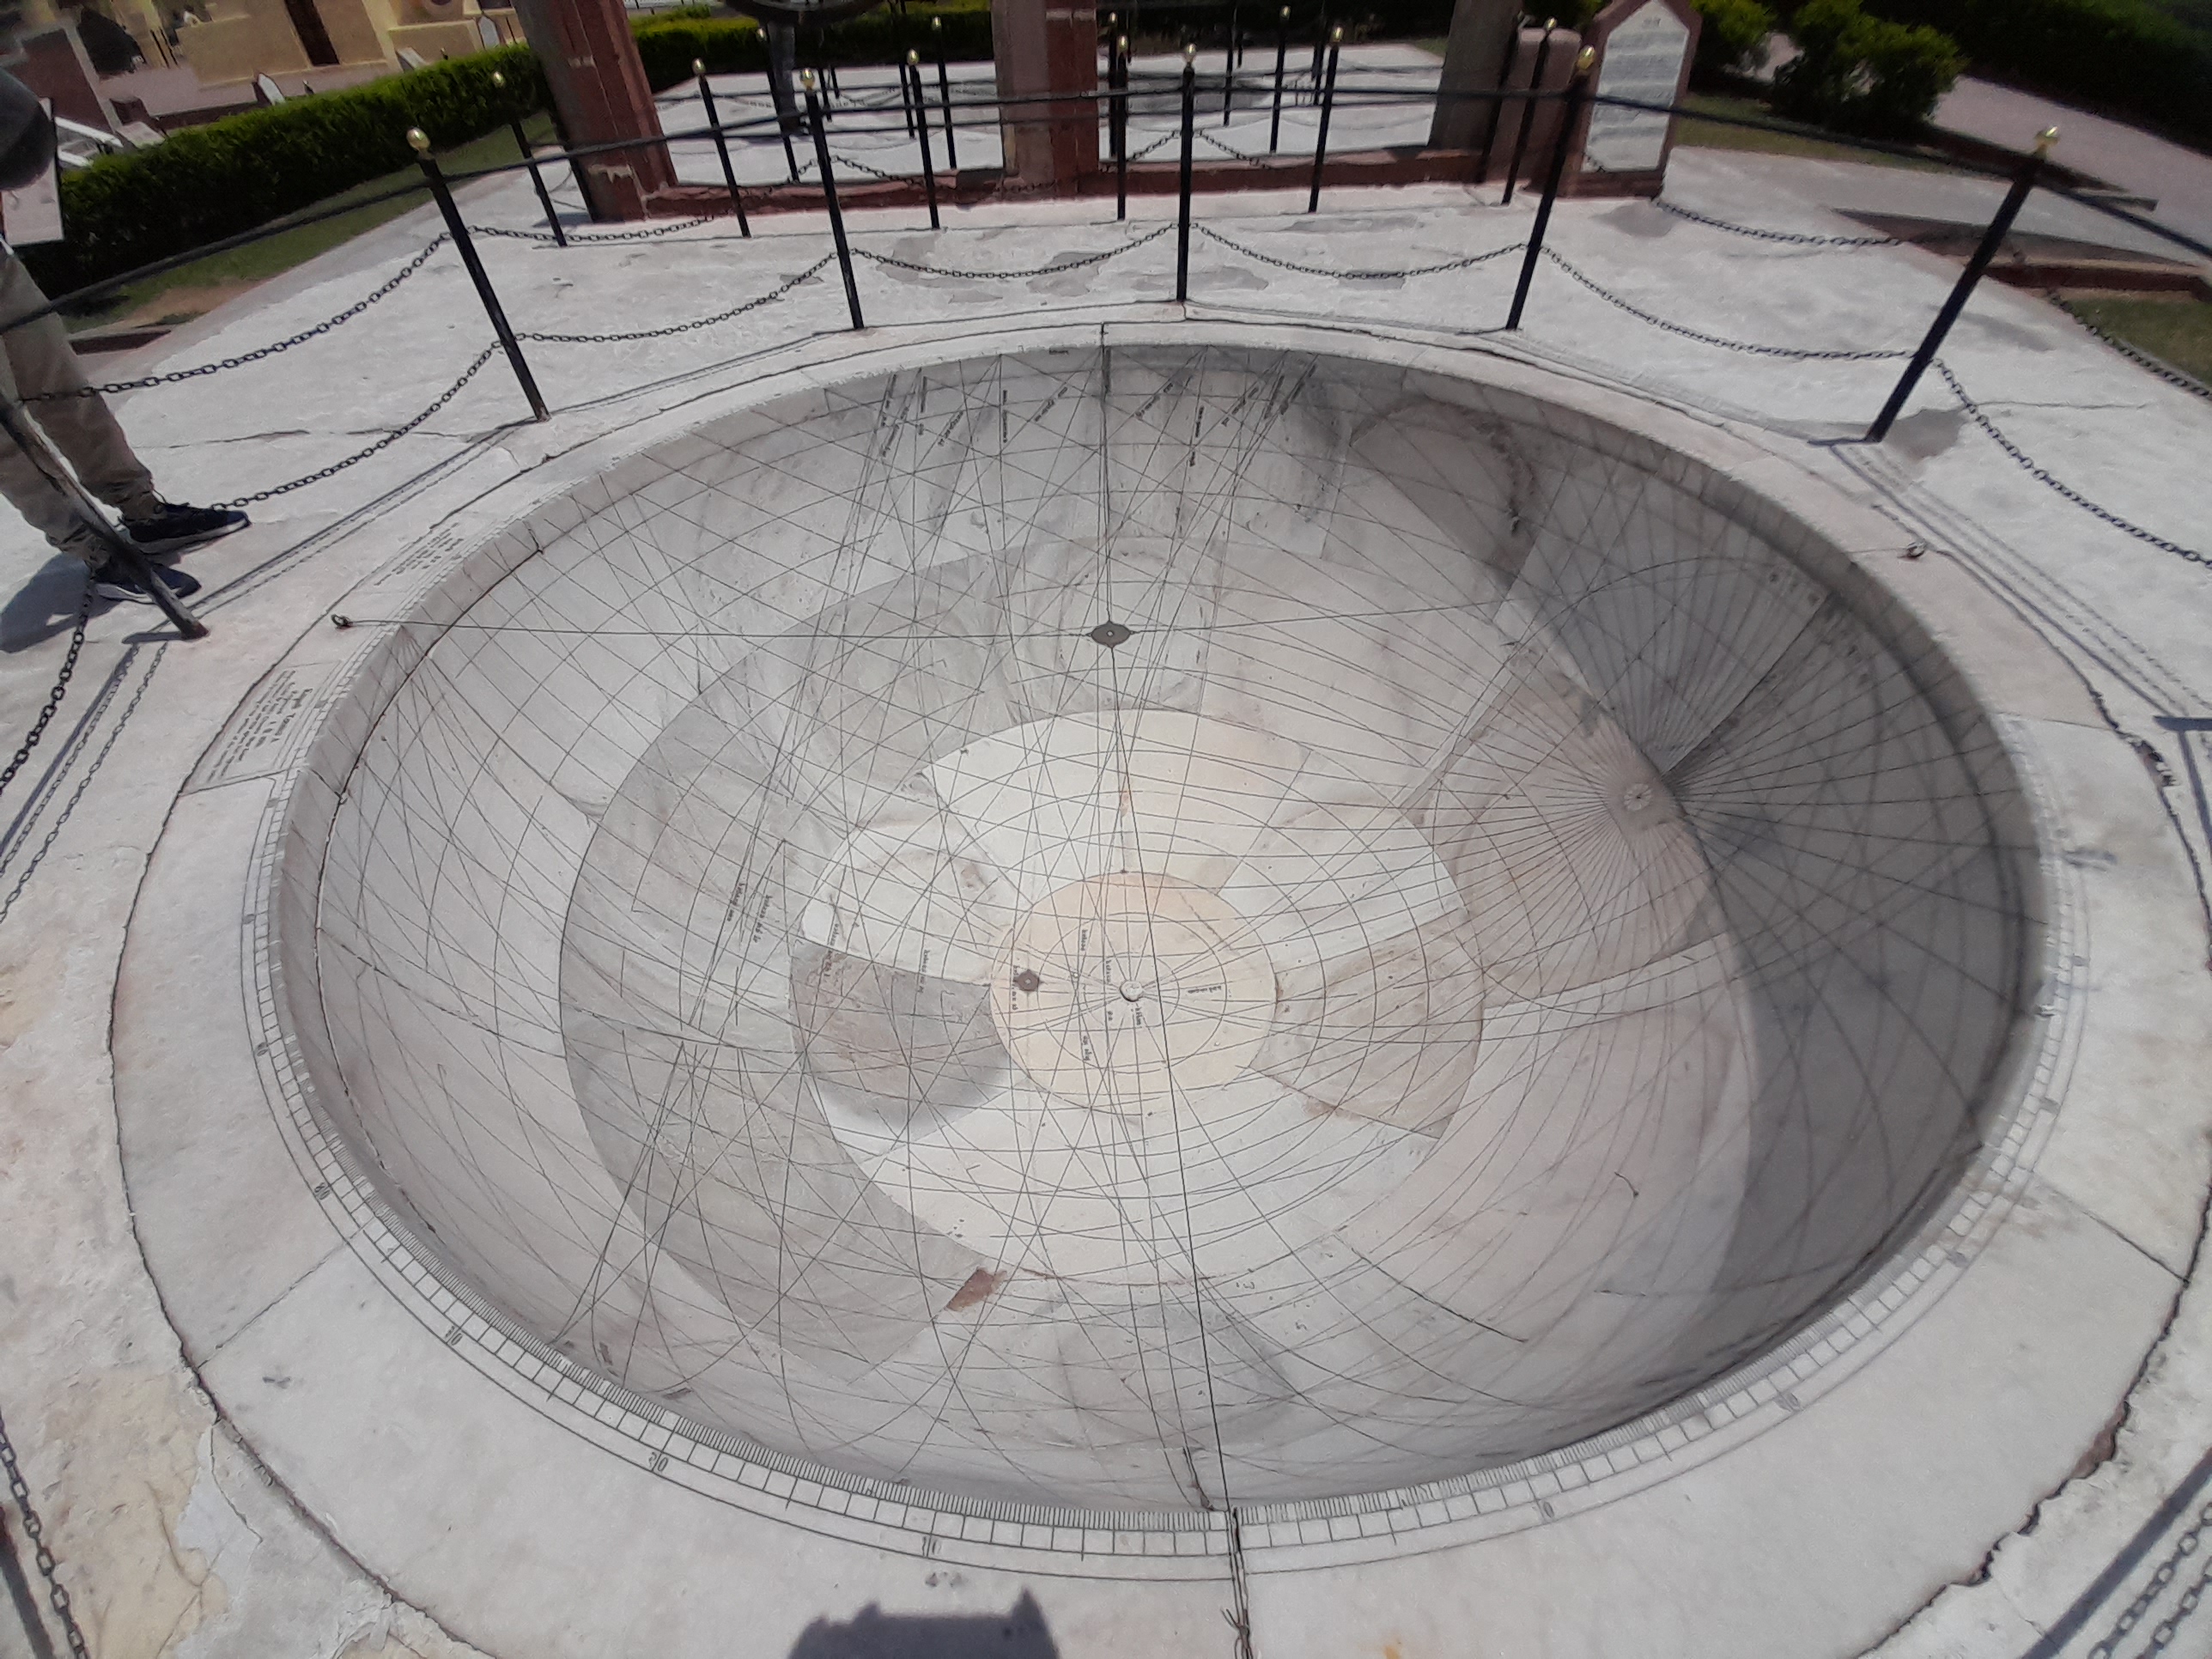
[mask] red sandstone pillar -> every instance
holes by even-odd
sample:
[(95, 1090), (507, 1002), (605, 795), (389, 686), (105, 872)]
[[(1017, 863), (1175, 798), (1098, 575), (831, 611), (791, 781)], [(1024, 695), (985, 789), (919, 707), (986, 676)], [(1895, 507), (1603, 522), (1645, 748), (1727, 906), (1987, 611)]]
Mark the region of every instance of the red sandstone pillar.
[[(515, 0), (525, 33), (541, 64), (562, 130), (571, 144), (584, 146), (626, 138), (661, 136), (662, 127), (621, 0)], [(610, 151), (587, 158), (579, 167), (586, 204), (594, 220), (636, 220), (647, 216), (647, 198), (676, 183), (665, 148), (655, 145)]]
[(1002, 113), (1006, 177), (1014, 185), (1073, 196), (1081, 178), (1098, 170), (1099, 129), (1097, 6), (1085, 0), (995, 0), (991, 11), (998, 91), (1004, 99), (1045, 100), (1017, 104)]

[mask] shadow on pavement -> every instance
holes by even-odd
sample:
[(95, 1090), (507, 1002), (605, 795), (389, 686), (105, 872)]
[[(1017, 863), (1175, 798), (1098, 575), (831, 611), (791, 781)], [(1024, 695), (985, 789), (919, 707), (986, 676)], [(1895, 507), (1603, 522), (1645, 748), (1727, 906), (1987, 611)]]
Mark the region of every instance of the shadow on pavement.
[(82, 593), (83, 565), (65, 555), (56, 554), (0, 608), (0, 653), (13, 653), (31, 648), (58, 635), (68, 632), (73, 626)]
[(885, 1614), (872, 1603), (848, 1621), (836, 1624), (820, 1618), (806, 1627), (790, 1652), (789, 1659), (1058, 1659), (1058, 1650), (1049, 1633), (1042, 1610), (1027, 1589), (1006, 1614), (930, 1615)]

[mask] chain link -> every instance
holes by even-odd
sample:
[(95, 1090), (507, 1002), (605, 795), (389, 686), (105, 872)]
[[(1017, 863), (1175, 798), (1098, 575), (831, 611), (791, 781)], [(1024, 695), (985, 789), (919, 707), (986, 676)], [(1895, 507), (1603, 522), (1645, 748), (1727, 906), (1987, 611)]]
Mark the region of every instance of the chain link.
[(536, 343), (574, 344), (627, 343), (665, 337), (716, 325), (773, 302), (820, 272), (831, 263), (834, 256), (827, 255), (764, 294), (722, 312), (702, 318), (653, 329), (614, 332), (563, 334), (537, 332), (518, 332), (517, 340)]
[(333, 331), (391, 295), (416, 273), (450, 240), (449, 233), (441, 232), (412, 260), (379, 288), (346, 310), (289, 338), (215, 362), (149, 376), (136, 380), (83, 386), (35, 394), (21, 400), (27, 404), (64, 398), (115, 394), (186, 381), (258, 362)]
[(1699, 343), (1738, 352), (1798, 361), (1862, 362), (1901, 360), (1911, 356), (1905, 350), (1800, 349), (1739, 341), (1703, 332), (1668, 320), (1639, 307), (1606, 289), (1549, 247), (1543, 249), (1544, 255), (1581, 285), (1614, 307), (1660, 330)]
[(433, 403), (407, 422), (360, 451), (301, 477), (235, 499), (213, 504), (222, 508), (240, 508), (277, 497), (325, 479), (377, 453), (411, 433), (447, 405), (501, 349), (496, 342), (483, 349), (467, 368)]
[[(2182, 1561), (2197, 1550), (2203, 1530), (2212, 1524), (2212, 1502), (2209, 1502), (2199, 1510), (2193, 1523), (2179, 1534), (2174, 1549), (2153, 1573), (2146, 1587), (2118, 1617), (2111, 1632), (2089, 1650), (2086, 1659), (2112, 1659), (2117, 1644), (2136, 1627), (2149, 1607), (2171, 1583)], [(2154, 1634), (2150, 1651), (2155, 1651), (2171, 1640), (2172, 1632), (2169, 1628), (2162, 1639)], [(2192, 1594), (2201, 1595), (2206, 1581), (2201, 1577)]]
[(73, 1659), (89, 1659), (89, 1648), (75, 1617), (69, 1592), (59, 1580), (57, 1559), (45, 1541), (43, 1523), (31, 1501), (30, 1489), (19, 1467), (16, 1453), (6, 1432), (4, 1419), (0, 1419), (0, 1467), (3, 1467), (10, 1495), (21, 1517), (24, 1533), (33, 1547), (34, 1563), (46, 1584), (49, 1601), (61, 1625)]
[(1880, 235), (1860, 236), (1811, 234), (1743, 226), (1702, 215), (1661, 198), (1653, 198), (1653, 204), (1669, 214), (1701, 225), (1749, 238), (1790, 245), (1843, 248), (1891, 246), (1902, 245), (1900, 238)]
[(94, 596), (91, 581), (88, 579), (81, 599), (69, 647), (57, 678), (28, 733), (3, 770), (0, 770), (0, 793), (3, 793), (28, 761), (33, 750), (38, 746), (64, 697), (82, 651)]
[(1235, 241), (1201, 222), (1193, 227), (1201, 234), (1241, 255), (1280, 269), (1307, 275), (1358, 281), (1381, 280), (1407, 277), (1468, 268), (1525, 248), (1525, 242), (1512, 243), (1480, 253), (1420, 266), (1396, 269), (1338, 270), (1300, 264), (1275, 257)]
[[(568, 245), (632, 242), (653, 240), (711, 223), (716, 216), (699, 216), (636, 231), (599, 234), (566, 233), (566, 240)], [(558, 240), (550, 231), (471, 225), (466, 227), (472, 235), (488, 238), (520, 240), (551, 245)]]
[(2183, 373), (2127, 341), (2108, 332), (2069, 305), (2057, 290), (2049, 290), (2045, 296), (2091, 335), (2163, 380), (2197, 397), (2212, 399), (2212, 386)]
[(910, 261), (864, 249), (854, 248), (854, 255), (880, 264), (929, 276), (981, 279), (1018, 279), (1053, 275), (1103, 263), (1132, 251), (1164, 235), (1174, 226), (1164, 224), (1117, 247), (1033, 267), (1006, 270), (981, 270), (945, 267)]
[(2142, 542), (2201, 566), (2212, 567), (2212, 556), (2194, 550), (2145, 529), (2080, 494), (2044, 469), (2002, 432), (1966, 392), (1950, 368), (1939, 359), (1933, 365), (1960, 401), (1964, 410), (1991, 441), (2034, 478), (2065, 499), (2107, 524)]

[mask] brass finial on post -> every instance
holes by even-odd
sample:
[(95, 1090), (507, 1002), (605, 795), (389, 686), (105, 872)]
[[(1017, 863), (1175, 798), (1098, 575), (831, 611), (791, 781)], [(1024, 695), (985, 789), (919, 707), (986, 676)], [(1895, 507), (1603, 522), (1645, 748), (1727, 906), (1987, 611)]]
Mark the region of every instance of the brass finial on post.
[(503, 89), (506, 84), (505, 78), (502, 71), (494, 70), (490, 77), (491, 83), (495, 88)]
[(1344, 31), (1341, 26), (1333, 27), (1330, 38), (1330, 44), (1334, 46), (1340, 46), (1344, 38)]
[(418, 127), (410, 127), (406, 133), (407, 142), (418, 155), (426, 156), (430, 153), (432, 146), (427, 133)]
[(695, 58), (692, 67), (695, 76), (704, 76), (706, 70), (702, 58)]
[(800, 79), (802, 89), (810, 92), (817, 91), (818, 84), (815, 72), (811, 68), (802, 70)]
[(2035, 143), (2035, 153), (2039, 156), (2047, 156), (2059, 138), (2059, 130), (2055, 125), (2044, 129), (2038, 134)]
[(1587, 76), (1595, 65), (1597, 57), (1596, 48), (1586, 45), (1579, 51), (1575, 65), (1575, 73), (1578, 76)]

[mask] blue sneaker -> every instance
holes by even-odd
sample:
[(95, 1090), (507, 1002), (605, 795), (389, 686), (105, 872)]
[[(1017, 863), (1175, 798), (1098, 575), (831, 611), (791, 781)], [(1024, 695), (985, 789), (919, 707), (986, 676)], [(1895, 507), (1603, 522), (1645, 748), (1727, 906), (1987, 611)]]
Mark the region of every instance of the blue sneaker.
[[(155, 603), (154, 595), (119, 559), (112, 557), (92, 572), (90, 579), (94, 593), (102, 599), (149, 605)], [(185, 599), (197, 592), (202, 586), (196, 579), (179, 570), (160, 567), (150, 567), (154, 575), (177, 599)]]

